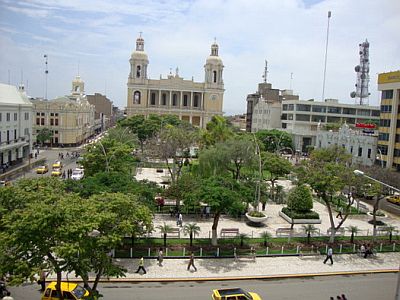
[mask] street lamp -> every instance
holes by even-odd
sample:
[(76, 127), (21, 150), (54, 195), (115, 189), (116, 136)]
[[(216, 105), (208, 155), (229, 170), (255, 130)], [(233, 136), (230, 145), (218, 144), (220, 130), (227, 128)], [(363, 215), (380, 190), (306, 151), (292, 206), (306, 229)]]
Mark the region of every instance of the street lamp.
[[(400, 192), (400, 189), (398, 189), (385, 183), (367, 175), (362, 171), (360, 170), (355, 170), (353, 171), (356, 176), (363, 176), (369, 179), (387, 187), (395, 191)], [(399, 267), (398, 276), (396, 292), (395, 300), (400, 300), (400, 265)]]

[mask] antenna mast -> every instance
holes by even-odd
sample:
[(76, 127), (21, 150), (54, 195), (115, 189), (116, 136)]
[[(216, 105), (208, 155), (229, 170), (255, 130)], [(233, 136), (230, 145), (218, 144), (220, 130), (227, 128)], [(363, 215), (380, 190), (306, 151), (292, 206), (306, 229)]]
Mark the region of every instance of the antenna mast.
[(320, 100), (324, 101), (325, 93), (325, 84), (326, 76), (327, 58), (328, 47), (329, 35), (329, 27), (331, 15), (331, 11), (328, 11), (328, 18), (327, 33), (326, 40), (325, 57), (324, 69), (323, 82), (322, 99)]
[[(356, 90), (350, 93), (351, 98), (358, 98), (359, 100), (357, 104), (364, 105), (368, 103), (368, 98), (370, 94), (368, 89), (369, 87), (369, 43), (366, 38), (364, 43), (359, 44), (360, 64), (354, 67), (357, 74), (357, 83), (355, 84)], [(364, 101), (365, 98), (367, 101)]]
[(262, 76), (263, 80), (264, 78), (264, 83), (267, 83), (268, 65), (268, 63), (266, 59), (265, 61), (265, 65), (264, 72)]
[(47, 89), (48, 73), (49, 73), (48, 70), (48, 55), (46, 54), (44, 54), (45, 62), (45, 100), (47, 100)]

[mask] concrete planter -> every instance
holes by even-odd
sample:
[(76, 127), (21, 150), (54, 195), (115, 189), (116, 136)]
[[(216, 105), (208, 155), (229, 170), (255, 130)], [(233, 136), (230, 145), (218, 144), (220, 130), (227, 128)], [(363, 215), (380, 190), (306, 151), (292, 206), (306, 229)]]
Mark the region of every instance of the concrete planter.
[(254, 223), (262, 223), (268, 219), (268, 216), (262, 217), (253, 217), (251, 216), (247, 213), (245, 214), (249, 221), (253, 222)]
[(321, 219), (293, 219), (291, 218), (281, 211), (279, 212), (279, 216), (280, 216), (288, 222), (288, 223), (293, 224), (321, 224)]

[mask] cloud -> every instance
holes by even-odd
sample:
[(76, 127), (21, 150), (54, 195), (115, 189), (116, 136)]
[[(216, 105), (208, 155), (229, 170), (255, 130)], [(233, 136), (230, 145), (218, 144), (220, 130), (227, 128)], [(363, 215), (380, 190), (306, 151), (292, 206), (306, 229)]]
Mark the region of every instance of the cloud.
[[(5, 62), (9, 69), (18, 69), (20, 63), (32, 71), (24, 71), (29, 76), (36, 77), (37, 88), (31, 83), (31, 89), (41, 95), (42, 85), (36, 72), (41, 72), (43, 53), (48, 53), (51, 59), (51, 76), (54, 83), (49, 88), (49, 95), (61, 95), (69, 92), (70, 84), (77, 71), (77, 62), (80, 61), (82, 77), (85, 81), (89, 93), (104, 92), (106, 81), (108, 95), (120, 107), (126, 106), (126, 83), (129, 70), (129, 59), (139, 31), (143, 32), (145, 48), (150, 60), (149, 73), (152, 78), (157, 78), (178, 66), (182, 77), (202, 81), (204, 77), (204, 63), (210, 51), (210, 46), (215, 36), (220, 47), (220, 54), (225, 66), (224, 72), (225, 92), (224, 110), (228, 113), (245, 112), (247, 94), (256, 90), (264, 68), (264, 59), (268, 60), (269, 69), (268, 80), (275, 88), (286, 89), (291, 85), (301, 99), (321, 99), (327, 19), (327, 11), (331, 10), (330, 30), (325, 97), (337, 98), (342, 102), (353, 103), (348, 94), (355, 89), (356, 75), (353, 67), (358, 64), (358, 44), (367, 38), (370, 42), (371, 77), (370, 88), (371, 93), (370, 102), (377, 105), (379, 100), (375, 73), (400, 69), (399, 18), (400, 2), (395, 0), (350, 0), (308, 0), (304, 2), (300, 0), (245, 0), (137, 1), (119, 0), (109, 1), (47, 0), (13, 1), (4, 0), (0, 5), (2, 19), (0, 36), (7, 39), (7, 46), (0, 45), (0, 62)], [(0, 80), (4, 82), (8, 75), (1, 72)], [(289, 80), (292, 72), (294, 80)], [(18, 57), (22, 52), (26, 56)]]

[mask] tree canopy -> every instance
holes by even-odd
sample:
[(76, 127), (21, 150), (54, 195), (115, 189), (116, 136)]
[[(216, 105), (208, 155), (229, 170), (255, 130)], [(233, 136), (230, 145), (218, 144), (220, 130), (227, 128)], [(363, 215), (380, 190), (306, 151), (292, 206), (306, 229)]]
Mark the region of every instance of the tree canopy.
[(282, 150), (287, 149), (294, 149), (293, 144), (292, 136), (287, 132), (275, 129), (270, 130), (260, 130), (255, 133), (257, 138), (261, 143), (262, 147), (261, 148), (265, 151), (278, 153)]

